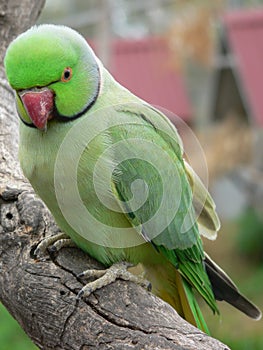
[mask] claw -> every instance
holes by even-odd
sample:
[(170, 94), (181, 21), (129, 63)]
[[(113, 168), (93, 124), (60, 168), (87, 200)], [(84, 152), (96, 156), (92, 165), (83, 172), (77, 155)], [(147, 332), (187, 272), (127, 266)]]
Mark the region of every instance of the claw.
[(77, 295), (77, 300), (79, 300), (83, 298), (84, 294), (84, 292), (82, 288)]
[(63, 238), (65, 239), (60, 239), (58, 240), (53, 244), (49, 247), (49, 249), (52, 253), (56, 253), (63, 248), (68, 247), (76, 247), (76, 244), (69, 238)]
[(151, 290), (151, 285), (149, 281), (145, 280), (142, 276), (138, 276), (133, 274), (126, 269), (132, 266), (132, 264), (125, 262), (121, 262), (113, 265), (107, 269), (103, 270), (95, 270), (93, 269), (84, 271), (77, 276), (80, 278), (86, 278), (95, 277), (96, 280), (88, 283), (81, 289), (77, 296), (77, 300), (82, 298), (87, 297), (93, 292), (112, 283), (117, 279), (122, 279), (127, 281), (131, 281), (147, 289), (147, 290)]
[(38, 257), (43, 254), (49, 249), (51, 253), (54, 253), (58, 251), (63, 247), (68, 246), (66, 247), (75, 245), (68, 237), (65, 233), (60, 233), (55, 235), (49, 236), (45, 238), (39, 243), (34, 251), (33, 256)]

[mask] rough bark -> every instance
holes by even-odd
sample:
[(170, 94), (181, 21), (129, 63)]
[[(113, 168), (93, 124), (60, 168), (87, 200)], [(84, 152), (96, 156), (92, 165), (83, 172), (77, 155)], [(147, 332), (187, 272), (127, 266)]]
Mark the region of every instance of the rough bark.
[(5, 50), (10, 40), (35, 22), (44, 2), (39, 0), (0, 0), (0, 31), (1, 39), (0, 58), (0, 139), (0, 267), (0, 299), (14, 317), (39, 348), (44, 349), (168, 349), (219, 349), (228, 349), (225, 345), (199, 331), (178, 316), (174, 309), (142, 288), (129, 282), (118, 281), (94, 293), (85, 300), (77, 300), (76, 296), (83, 284), (76, 278), (77, 274), (89, 267), (95, 268), (101, 266), (76, 248), (64, 248), (55, 256), (47, 253), (44, 259), (36, 260), (33, 254), (34, 248), (41, 238), (47, 235), (57, 233), (58, 229), (46, 207), (35, 195), (21, 173), (17, 160), (18, 126), (13, 99), (13, 94), (6, 81), (3, 68), (3, 59)]

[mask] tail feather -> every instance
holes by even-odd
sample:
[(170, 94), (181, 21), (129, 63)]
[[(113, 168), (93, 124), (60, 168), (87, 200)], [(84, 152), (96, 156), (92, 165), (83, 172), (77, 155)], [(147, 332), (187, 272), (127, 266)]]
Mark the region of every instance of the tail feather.
[(151, 282), (152, 286), (152, 292), (170, 304), (178, 313), (182, 317), (190, 323), (200, 329), (209, 334), (209, 331), (205, 321), (198, 304), (195, 298), (195, 295), (192, 287), (181, 274), (178, 270), (177, 270), (171, 265), (159, 265), (158, 267), (150, 265), (142, 265), (145, 272), (145, 277)]
[(192, 288), (186, 280), (177, 272), (176, 274), (177, 286), (184, 315), (184, 318), (189, 322), (203, 331), (208, 334), (210, 334), (208, 327), (205, 321), (199, 306), (197, 302)]
[(183, 283), (183, 279), (179, 272), (175, 270), (175, 276), (176, 286), (178, 291), (178, 295), (179, 297), (182, 310), (182, 316), (190, 323), (196, 326), (198, 326), (196, 320), (196, 318), (193, 311), (189, 301), (188, 294), (186, 289)]
[(248, 316), (254, 319), (259, 320), (262, 315), (260, 310), (251, 302), (245, 297), (241, 294), (236, 286), (227, 274), (206, 254), (205, 260), (205, 264), (206, 270), (210, 280), (214, 294), (216, 299), (220, 301), (224, 300), (244, 313)]

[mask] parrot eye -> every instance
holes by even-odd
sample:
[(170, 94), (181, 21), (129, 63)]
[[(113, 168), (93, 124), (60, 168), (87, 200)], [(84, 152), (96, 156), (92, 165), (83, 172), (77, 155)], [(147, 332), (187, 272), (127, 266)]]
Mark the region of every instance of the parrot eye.
[(62, 74), (61, 81), (66, 82), (68, 82), (72, 77), (72, 69), (70, 67), (66, 67), (63, 72)]

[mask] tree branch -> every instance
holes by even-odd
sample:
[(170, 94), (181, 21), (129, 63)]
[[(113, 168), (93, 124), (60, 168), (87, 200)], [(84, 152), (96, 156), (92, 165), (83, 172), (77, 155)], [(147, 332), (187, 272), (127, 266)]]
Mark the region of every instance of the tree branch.
[(32, 340), (42, 349), (122, 349), (175, 349), (180, 350), (209, 349), (228, 350), (226, 346), (195, 328), (179, 317), (170, 306), (142, 288), (130, 282), (118, 281), (94, 293), (85, 300), (77, 300), (76, 295), (83, 285), (76, 276), (86, 268), (101, 268), (100, 264), (76, 248), (63, 248), (56, 257), (47, 253), (44, 259), (36, 261), (33, 252), (41, 237), (60, 232), (45, 205), (35, 195), (33, 191), (22, 175), (17, 160), (18, 126), (12, 92), (5, 79), (3, 67), (4, 52), (11, 39), (34, 23), (45, 1), (19, 0), (0, 0), (1, 47), (0, 78), (0, 136), (1, 140), (0, 149), (0, 207), (0, 299), (9, 311), (20, 324)]

